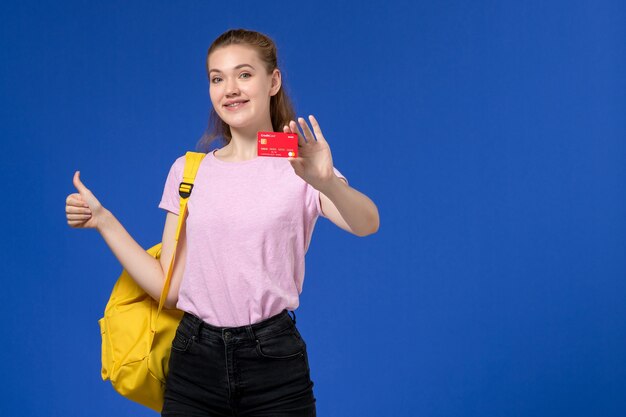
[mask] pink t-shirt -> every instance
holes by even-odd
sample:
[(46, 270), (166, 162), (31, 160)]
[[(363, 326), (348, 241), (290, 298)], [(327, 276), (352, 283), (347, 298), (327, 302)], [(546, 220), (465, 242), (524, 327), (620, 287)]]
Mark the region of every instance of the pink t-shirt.
[[(299, 295), (302, 291), (305, 271), (305, 257), (318, 216), (323, 216), (319, 198), (320, 192), (299, 177), (285, 158), (261, 157), (239, 162), (224, 162), (209, 152), (200, 165), (188, 204), (188, 216), (186, 221), (187, 253), (182, 281), (180, 286), (177, 308), (191, 313), (216, 326), (235, 327), (256, 323), (279, 313), (284, 309), (295, 310), (299, 304)], [(185, 159), (184, 155), (175, 160), (168, 174), (159, 207), (179, 215), (179, 184), (182, 180)], [(345, 178), (335, 167), (336, 176)]]

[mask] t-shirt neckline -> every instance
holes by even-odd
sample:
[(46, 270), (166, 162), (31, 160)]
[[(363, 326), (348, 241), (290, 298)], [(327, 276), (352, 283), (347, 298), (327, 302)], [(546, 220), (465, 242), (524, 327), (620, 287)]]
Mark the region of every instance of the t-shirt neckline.
[(262, 157), (258, 156), (254, 158), (248, 160), (242, 161), (233, 161), (229, 162), (221, 160), (214, 155), (214, 153), (219, 149), (214, 149), (214, 150), (210, 152), (210, 156), (213, 161), (218, 164), (225, 166), (238, 166), (251, 164), (256, 162), (262, 160)]

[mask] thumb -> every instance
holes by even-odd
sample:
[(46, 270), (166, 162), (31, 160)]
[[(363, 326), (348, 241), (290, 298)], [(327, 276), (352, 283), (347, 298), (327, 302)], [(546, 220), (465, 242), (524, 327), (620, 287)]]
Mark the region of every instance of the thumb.
[(301, 161), (299, 158), (289, 157), (287, 159), (294, 169), (297, 167), (299, 168), (301, 165)]
[(81, 182), (80, 177), (80, 171), (76, 171), (73, 178), (73, 183), (76, 188), (80, 194), (81, 196), (85, 196), (89, 191), (89, 189)]

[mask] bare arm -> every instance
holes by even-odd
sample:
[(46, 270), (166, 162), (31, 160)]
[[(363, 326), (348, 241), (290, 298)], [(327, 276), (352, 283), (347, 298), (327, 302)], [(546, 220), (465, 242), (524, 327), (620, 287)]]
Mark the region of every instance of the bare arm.
[(152, 297), (156, 300), (159, 300), (164, 280), (164, 273), (159, 261), (146, 252), (146, 250), (139, 245), (110, 211), (106, 210), (98, 224), (97, 229), (111, 250), (122, 266), (131, 276), (137, 283), (141, 287)]
[[(178, 298), (179, 290), (185, 266), (187, 253), (186, 230), (185, 224), (183, 224), (176, 250), (177, 252), (169, 290), (167, 298), (164, 304), (166, 308), (175, 308)], [(178, 223), (178, 215), (168, 211), (167, 215), (162, 240), (163, 244), (161, 252), (160, 262), (164, 275), (163, 280), (165, 280), (170, 264), (174, 247), (176, 230)]]
[[(80, 229), (97, 229), (122, 266), (143, 290), (159, 302), (164, 282), (168, 272), (174, 248), (176, 230), (178, 223), (178, 215), (168, 212), (163, 233), (160, 260), (155, 259), (134, 240), (112, 213), (103, 206), (91, 191), (80, 181), (80, 172), (76, 170), (73, 180), (74, 185), (79, 192), (68, 195), (65, 202), (67, 222), (70, 227)], [(186, 235), (184, 227), (180, 234), (177, 250), (177, 255), (167, 299), (164, 304), (167, 309), (175, 307), (178, 297), (178, 289), (182, 278), (186, 255)]]
[[(97, 229), (122, 266), (145, 292), (159, 302), (165, 279), (170, 263), (174, 247), (174, 241), (178, 218), (175, 214), (168, 212), (163, 233), (163, 245), (161, 251), (161, 256), (159, 260), (154, 258), (134, 240), (122, 225), (108, 209), (98, 224)], [(165, 308), (173, 308), (178, 298), (178, 291), (184, 267), (184, 261), (186, 254), (186, 237), (183, 229), (179, 238), (179, 246), (168, 297), (165, 303)]]
[(333, 173), (333, 177), (328, 181), (320, 192), (320, 200), (323, 213), (335, 224), (341, 228), (350, 232), (357, 236), (362, 237), (372, 234), (378, 231), (380, 221), (377, 207), (369, 197), (357, 190), (349, 186), (345, 180)]

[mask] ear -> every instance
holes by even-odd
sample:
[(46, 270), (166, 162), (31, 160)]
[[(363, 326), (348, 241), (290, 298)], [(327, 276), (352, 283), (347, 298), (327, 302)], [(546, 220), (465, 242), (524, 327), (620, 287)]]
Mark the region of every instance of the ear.
[(270, 96), (273, 96), (277, 94), (281, 87), (282, 83), (281, 78), (281, 74), (280, 70), (276, 69), (273, 70), (272, 76), (270, 94)]

